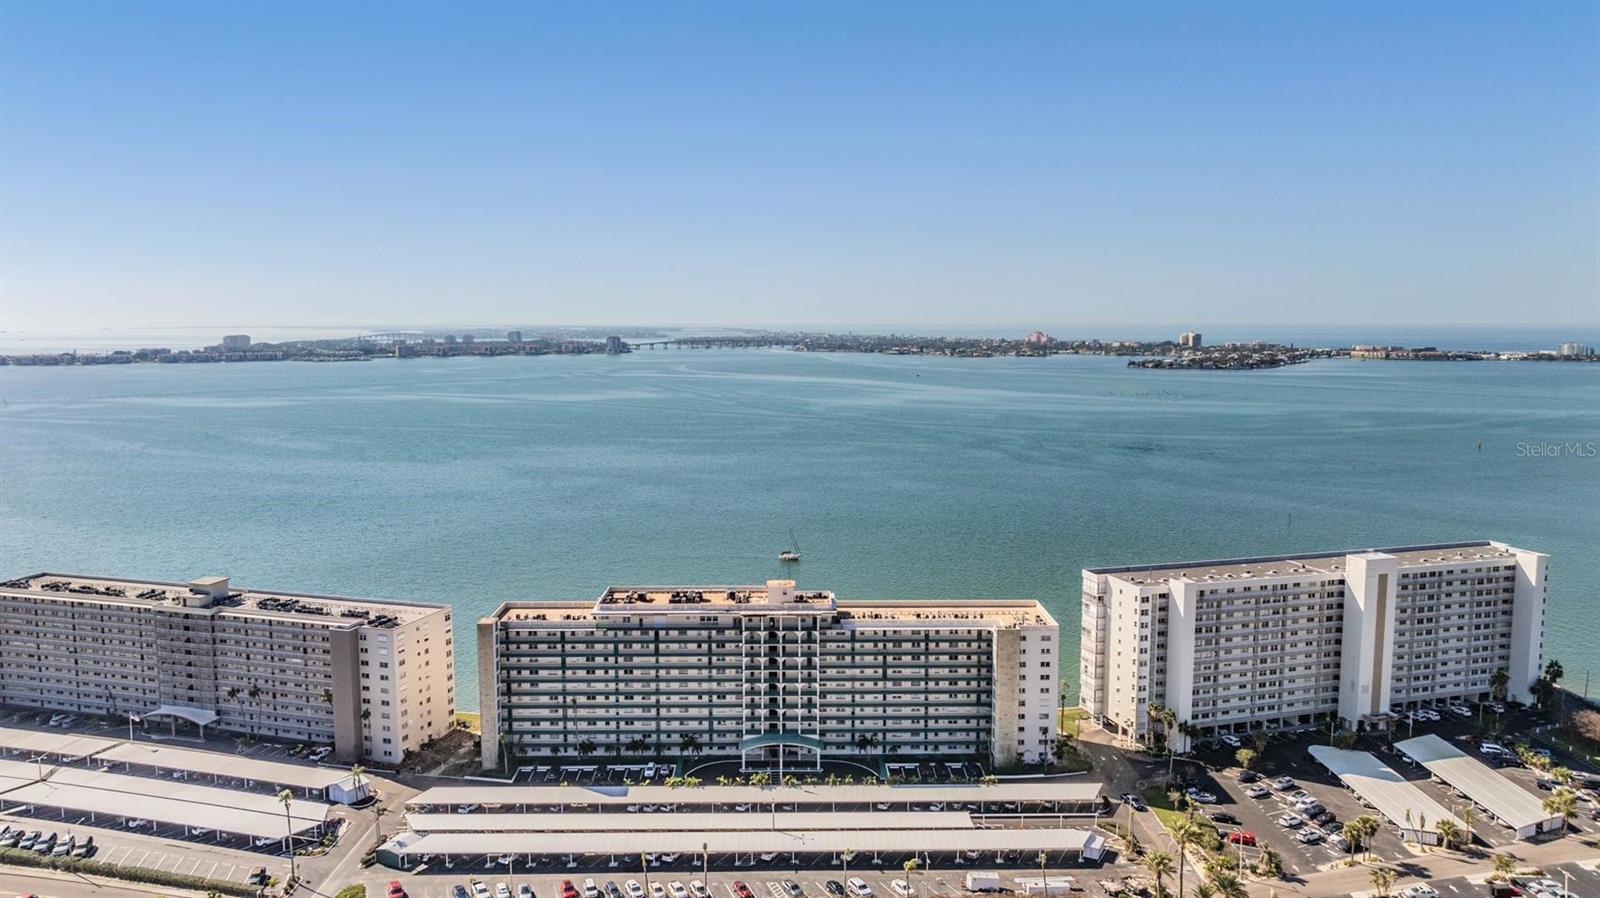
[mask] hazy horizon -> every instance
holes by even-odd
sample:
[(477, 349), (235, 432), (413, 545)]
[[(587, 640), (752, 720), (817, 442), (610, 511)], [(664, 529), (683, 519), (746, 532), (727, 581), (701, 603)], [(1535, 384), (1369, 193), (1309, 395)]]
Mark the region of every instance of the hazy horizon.
[(409, 4), (10, 3), (0, 12), (0, 326), (175, 326), (237, 322), (335, 327), (373, 321), (682, 321), (693, 325), (882, 328), (913, 320), (932, 328), (1031, 326), (1167, 326), (1198, 318), (1275, 328), (1392, 320), (1396, 326), (1522, 322), (1565, 328), (1600, 322), (1599, 6), (1592, 3), (1449, 3)]

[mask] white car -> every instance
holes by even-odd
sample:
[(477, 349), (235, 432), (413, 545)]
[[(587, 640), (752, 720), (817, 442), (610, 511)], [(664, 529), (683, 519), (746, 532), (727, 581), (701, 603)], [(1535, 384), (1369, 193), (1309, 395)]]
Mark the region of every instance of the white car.
[(625, 882), (625, 891), (630, 898), (644, 898), (645, 892), (643, 888), (637, 880), (630, 879)]
[(1273, 789), (1280, 791), (1287, 791), (1295, 788), (1296, 784), (1293, 778), (1286, 776), (1280, 776), (1270, 782)]
[(1272, 794), (1270, 789), (1259, 784), (1253, 784), (1245, 790), (1245, 794), (1252, 798), (1259, 799), (1267, 797)]
[(704, 883), (700, 880), (692, 880), (689, 885), (690, 893), (696, 898), (708, 898), (709, 893)]
[(858, 877), (850, 877), (846, 883), (848, 892), (857, 898), (868, 898), (873, 895), (873, 891), (870, 885), (864, 880)]
[(1449, 705), (1448, 710), (1459, 717), (1468, 718), (1472, 716), (1472, 711), (1464, 705)]
[(1219, 737), (1222, 742), (1233, 748), (1240, 748), (1243, 742), (1236, 736), (1232, 734), (1224, 734)]
[(1217, 797), (1213, 793), (1195, 788), (1187, 790), (1186, 795), (1192, 800), (1198, 803), (1205, 804), (1213, 804), (1217, 802)]
[[(150, 826), (149, 821), (142, 819), (132, 819), (125, 822), (126, 827), (132, 829), (144, 828)], [(271, 838), (268, 842), (275, 842), (282, 841), (276, 838)]]
[(668, 885), (668, 891), (672, 898), (688, 898), (689, 893), (687, 888), (679, 881), (671, 881)]
[(903, 898), (909, 898), (914, 894), (911, 886), (905, 879), (893, 879), (890, 884), (891, 888), (895, 893)]
[(1414, 715), (1419, 719), (1429, 721), (1438, 721), (1441, 719), (1439, 714), (1434, 710), (1427, 708), (1418, 708)]
[(1310, 845), (1320, 843), (1324, 837), (1321, 832), (1311, 828), (1304, 828), (1297, 834), (1296, 838), (1303, 844)]
[(1292, 813), (1286, 813), (1277, 818), (1276, 822), (1281, 826), (1288, 828), (1297, 828), (1304, 824), (1304, 819), (1297, 815)]
[(665, 898), (665, 890), (660, 882), (653, 881), (649, 883), (649, 891), (652, 898)]
[(512, 898), (512, 891), (506, 882), (500, 882), (496, 884), (494, 891), (496, 898)]
[(1401, 890), (1398, 894), (1398, 898), (1438, 898), (1439, 893), (1429, 885), (1425, 884), (1417, 884)]
[(597, 883), (593, 878), (586, 878), (583, 883), (582, 888), (582, 893), (585, 898), (599, 898), (601, 893)]
[(487, 885), (483, 882), (478, 880), (472, 880), (471, 885), (475, 898), (490, 898), (491, 892)]
[(1561, 884), (1551, 879), (1539, 879), (1522, 883), (1521, 886), (1525, 893), (1530, 893), (1540, 896), (1552, 894), (1560, 895), (1562, 888)]

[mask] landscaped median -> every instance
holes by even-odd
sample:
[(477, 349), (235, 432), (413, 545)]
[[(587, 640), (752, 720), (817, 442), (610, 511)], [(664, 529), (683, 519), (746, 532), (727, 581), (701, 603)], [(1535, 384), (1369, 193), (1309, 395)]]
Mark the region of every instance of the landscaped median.
[(247, 898), (258, 893), (258, 888), (244, 883), (223, 881), (147, 868), (119, 866), (88, 859), (42, 856), (34, 852), (14, 849), (0, 849), (0, 864), (71, 872), (92, 876), (180, 888), (201, 892), (215, 892)]

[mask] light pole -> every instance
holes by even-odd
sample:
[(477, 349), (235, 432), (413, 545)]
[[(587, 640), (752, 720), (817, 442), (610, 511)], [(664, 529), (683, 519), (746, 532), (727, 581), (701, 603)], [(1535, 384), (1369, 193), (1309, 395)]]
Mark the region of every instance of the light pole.
[(709, 852), (708, 843), (702, 842), (703, 869), (703, 881), (707, 894), (709, 894), (711, 885), (709, 877)]

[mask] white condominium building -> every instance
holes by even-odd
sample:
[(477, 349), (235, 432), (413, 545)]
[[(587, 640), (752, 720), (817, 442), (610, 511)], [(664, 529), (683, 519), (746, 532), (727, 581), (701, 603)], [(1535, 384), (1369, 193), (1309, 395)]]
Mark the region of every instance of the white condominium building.
[(1487, 541), (1482, 542), (1084, 570), (1082, 602), (1081, 703), (1096, 719), (1131, 742), (1147, 739), (1152, 727), (1150, 705), (1168, 707), (1182, 727), (1171, 734), (1176, 748), (1186, 749), (1189, 740), (1256, 727), (1290, 728), (1339, 720), (1351, 729), (1383, 729), (1395, 709), (1448, 700), (1488, 698), (1496, 671), (1506, 671), (1508, 696), (1527, 701), (1542, 664), (1548, 555)]
[(131, 715), (280, 740), (329, 744), (341, 760), (361, 759), (392, 763), (452, 728), (455, 710), (451, 610), (448, 606), (235, 589), (225, 577), (205, 577), (186, 584), (44, 573), (0, 583), (0, 705), (126, 718)]
[(1000, 765), (1045, 759), (1054, 740), (1060, 653), (1058, 625), (1039, 603), (1030, 600), (916, 601), (837, 600), (830, 592), (796, 590), (794, 581), (774, 580), (762, 586), (614, 587), (588, 602), (523, 602), (506, 604), (478, 624), (479, 692), (483, 715), (482, 761), (488, 769), (525, 759), (558, 756), (739, 756), (746, 769), (807, 770), (831, 758), (917, 757), (981, 758)]

